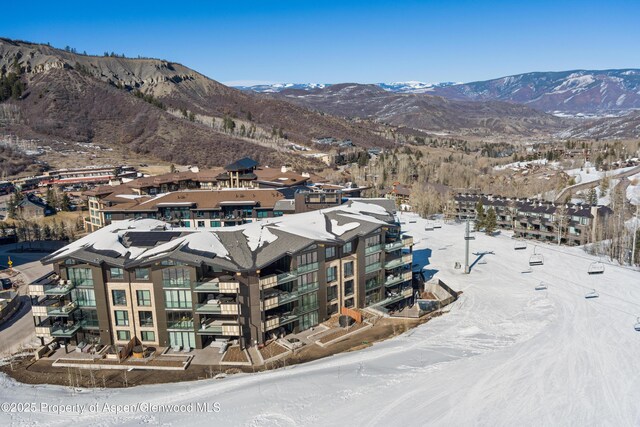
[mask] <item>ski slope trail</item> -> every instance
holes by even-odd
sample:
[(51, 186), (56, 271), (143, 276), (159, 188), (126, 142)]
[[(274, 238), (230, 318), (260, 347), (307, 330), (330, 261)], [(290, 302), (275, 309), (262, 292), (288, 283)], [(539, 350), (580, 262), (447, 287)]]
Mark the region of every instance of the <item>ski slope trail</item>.
[[(533, 267), (533, 273), (522, 275), (535, 246), (530, 242), (526, 250), (515, 251), (509, 235), (490, 237), (477, 233), (471, 244), (473, 253), (494, 252), (483, 256), (487, 264), (475, 264), (467, 276), (453, 265), (464, 260), (464, 226), (454, 224), (426, 232), (424, 221), (408, 214), (400, 218), (416, 243), (414, 251), (431, 249), (426, 268), (438, 271), (435, 276), (463, 294), (444, 314), (402, 335), (361, 350), (274, 371), (237, 375), (224, 379), (110, 390), (72, 390), (66, 387), (21, 385), (5, 376), (0, 377), (0, 396), (4, 402), (46, 402), (50, 404), (131, 404), (138, 401), (153, 404), (188, 404), (194, 402), (220, 402), (220, 413), (151, 413), (15, 414), (0, 413), (1, 425), (135, 425), (144, 424), (280, 426), (333, 425), (376, 426), (399, 425), (421, 426), (482, 425), (488, 426), (591, 425), (632, 426), (640, 423), (640, 333), (633, 329), (640, 312), (640, 272), (607, 264), (604, 275), (587, 275), (589, 264), (598, 260), (578, 249), (539, 244), (536, 251), (544, 255), (544, 265)], [(599, 292), (600, 298), (584, 299), (593, 288)], [(542, 280), (549, 285), (547, 290), (534, 290)]]

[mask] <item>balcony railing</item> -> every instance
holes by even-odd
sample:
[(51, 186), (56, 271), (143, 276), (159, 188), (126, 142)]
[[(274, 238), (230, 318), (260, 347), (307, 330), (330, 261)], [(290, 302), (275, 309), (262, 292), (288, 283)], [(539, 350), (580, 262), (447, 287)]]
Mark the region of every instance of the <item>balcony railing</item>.
[(297, 271), (298, 275), (314, 271), (318, 269), (319, 265), (316, 261), (315, 263), (312, 263), (298, 266)]
[(240, 327), (237, 322), (223, 321), (219, 320), (215, 320), (201, 325), (197, 332), (202, 335), (212, 335), (235, 336), (240, 336)]
[(35, 327), (35, 335), (39, 337), (71, 338), (77, 333), (81, 326), (80, 322), (76, 323), (70, 323), (64, 324), (55, 324), (50, 326), (44, 325), (39, 325)]
[(380, 270), (382, 265), (381, 262), (378, 262), (365, 266), (365, 273), (370, 273), (375, 271)]
[(385, 265), (385, 269), (391, 269), (412, 263), (412, 255), (410, 254), (405, 254), (400, 257), (386, 262)]
[(43, 284), (29, 284), (29, 294), (33, 296), (39, 296), (43, 295), (52, 296), (64, 296), (69, 294), (75, 287), (75, 285), (69, 281), (67, 283), (63, 283), (63, 280), (57, 283)]
[(185, 320), (169, 321), (167, 323), (167, 329), (193, 330), (194, 326), (194, 324), (193, 319), (189, 319)]
[(212, 292), (216, 293), (235, 294), (239, 293), (239, 282), (232, 280), (226, 280), (212, 279), (212, 280), (201, 282), (195, 282), (194, 291), (204, 293)]
[(238, 315), (239, 311), (237, 303), (205, 303), (201, 304), (196, 304), (196, 312), (199, 313), (222, 314), (223, 315)]
[(383, 249), (383, 245), (381, 244), (377, 244), (375, 245), (369, 246), (365, 248), (365, 254), (370, 254), (374, 253), (379, 252)]
[(163, 283), (163, 288), (190, 288), (191, 286), (191, 282), (187, 280), (188, 281), (167, 280), (163, 280), (162, 285)]
[(380, 287), (382, 286), (382, 282), (378, 280), (374, 281), (369, 281), (365, 282), (365, 291), (369, 291)]
[(67, 317), (71, 315), (73, 311), (77, 308), (77, 304), (74, 302), (70, 302), (63, 305), (32, 305), (32, 312), (33, 316), (44, 317)]
[(385, 280), (385, 286), (389, 287), (406, 281), (412, 280), (412, 275), (411, 271), (410, 271), (397, 275), (392, 275), (388, 276)]
[(385, 252), (390, 252), (395, 250), (400, 249), (403, 247), (403, 242), (402, 240), (398, 240), (398, 241), (390, 243), (385, 244), (384, 247)]

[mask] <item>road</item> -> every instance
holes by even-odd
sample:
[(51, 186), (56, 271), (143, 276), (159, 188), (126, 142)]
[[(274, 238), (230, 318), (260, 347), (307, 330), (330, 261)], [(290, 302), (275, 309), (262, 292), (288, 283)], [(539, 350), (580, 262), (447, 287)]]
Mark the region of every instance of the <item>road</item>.
[[(27, 285), (32, 281), (42, 276), (51, 270), (51, 266), (44, 266), (38, 261), (46, 254), (41, 252), (33, 253), (31, 252), (19, 253), (10, 252), (15, 249), (15, 245), (7, 245), (0, 247), (0, 265), (6, 266), (9, 256), (13, 263), (13, 268), (20, 273), (11, 278), (14, 282), (22, 280), (23, 284), (18, 288), (19, 297), (21, 300), (21, 307), (13, 316), (0, 326), (0, 356), (4, 356), (18, 352), (24, 347), (29, 345), (35, 340), (33, 318), (31, 314), (31, 309), (30, 300), (27, 295)], [(0, 273), (3, 278), (7, 276)]]

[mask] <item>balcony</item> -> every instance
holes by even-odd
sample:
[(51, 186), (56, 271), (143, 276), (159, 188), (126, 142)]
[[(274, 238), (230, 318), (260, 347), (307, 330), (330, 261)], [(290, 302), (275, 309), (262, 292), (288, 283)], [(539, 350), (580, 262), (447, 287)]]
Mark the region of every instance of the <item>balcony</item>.
[(398, 292), (394, 292), (389, 295), (383, 300), (373, 305), (375, 306), (385, 306), (402, 300), (412, 296), (413, 294), (413, 290), (410, 286)]
[(365, 282), (365, 291), (369, 291), (378, 288), (382, 286), (382, 282), (378, 280), (374, 281), (368, 282), (370, 281)]
[(369, 246), (365, 248), (365, 253), (366, 255), (374, 253), (379, 252), (383, 249), (383, 245), (382, 244), (379, 244), (375, 245)]
[(365, 266), (365, 273), (370, 273), (381, 269), (382, 265), (381, 262), (378, 262)]
[(402, 240), (398, 240), (398, 241), (390, 243), (385, 244), (384, 247), (385, 252), (391, 252), (395, 250), (400, 249), (403, 247), (403, 242)]
[(414, 244), (413, 237), (411, 236), (406, 236), (406, 235), (402, 237), (402, 243), (404, 247), (409, 247), (413, 245)]
[(185, 281), (181, 280), (163, 280), (162, 283), (163, 288), (190, 288), (192, 283), (188, 280)]
[(200, 335), (212, 335), (233, 336), (235, 337), (240, 335), (240, 326), (237, 322), (218, 320), (212, 320), (207, 322), (203, 323), (197, 332)]
[(292, 270), (292, 271), (280, 273), (281, 274), (273, 274), (259, 278), (259, 284), (262, 289), (266, 289), (274, 287), (280, 284), (286, 283), (297, 279), (297, 270)]
[(214, 293), (235, 294), (239, 293), (239, 283), (231, 278), (231, 276), (222, 276), (222, 277), (209, 280), (210, 281), (198, 282), (195, 283), (194, 291), (201, 293)]
[(278, 327), (292, 322), (298, 319), (298, 315), (293, 313), (294, 312), (284, 313), (285, 314), (279, 315), (271, 316), (266, 319), (264, 323), (265, 325), (264, 330), (267, 331), (274, 329)]
[(312, 263), (298, 266), (297, 270), (296, 271), (298, 275), (314, 271), (318, 269), (319, 265), (316, 261), (315, 263)]
[(389, 270), (398, 267), (412, 263), (412, 254), (405, 254), (400, 257), (391, 260), (385, 263), (385, 269)]
[(35, 332), (36, 336), (41, 337), (67, 338), (71, 338), (77, 333), (81, 326), (80, 323), (69, 322), (65, 324), (56, 323), (50, 326), (42, 325), (42, 324), (35, 327)]
[(199, 313), (217, 314), (226, 315), (239, 315), (239, 308), (237, 303), (225, 303), (218, 300), (210, 300), (209, 302), (201, 304), (196, 304), (196, 312)]
[(29, 295), (34, 296), (65, 296), (69, 294), (76, 286), (70, 281), (64, 281), (60, 280), (62, 281), (46, 284), (33, 284), (33, 283), (29, 285)]
[(275, 290), (265, 295), (263, 303), (263, 310), (268, 310), (297, 300), (302, 295), (319, 289), (319, 282), (314, 282), (303, 286), (299, 286), (297, 291), (286, 292)]
[(44, 302), (32, 306), (32, 312), (33, 316), (40, 317), (69, 317), (76, 309), (78, 305), (74, 302), (70, 302), (60, 306), (60, 303), (55, 301), (42, 301)]
[(395, 285), (403, 282), (412, 280), (412, 271), (408, 271), (398, 275), (391, 275), (386, 278), (385, 282), (385, 286), (388, 287), (393, 286)]
[(193, 319), (191, 318), (182, 318), (184, 319), (173, 321), (168, 321), (167, 324), (167, 329), (169, 330), (173, 329), (184, 330), (189, 330), (193, 331), (194, 325)]

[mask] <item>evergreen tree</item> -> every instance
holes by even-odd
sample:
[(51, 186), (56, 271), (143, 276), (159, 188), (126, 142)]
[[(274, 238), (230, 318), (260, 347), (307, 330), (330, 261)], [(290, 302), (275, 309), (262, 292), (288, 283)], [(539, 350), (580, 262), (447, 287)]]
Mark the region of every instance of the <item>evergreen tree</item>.
[(587, 203), (594, 206), (597, 205), (598, 201), (598, 197), (597, 192), (595, 188), (591, 188), (588, 193), (587, 196)]
[(497, 226), (497, 222), (496, 213), (493, 207), (490, 207), (487, 213), (484, 223), (485, 233), (488, 235), (492, 235), (495, 230)]
[(52, 237), (52, 232), (51, 228), (48, 224), (44, 224), (43, 228), (42, 229), (42, 238), (45, 240), (50, 240)]
[(479, 199), (476, 205), (476, 215), (475, 226), (474, 230), (477, 231), (485, 227), (485, 221), (486, 217), (483, 204), (481, 199)]
[(62, 211), (69, 211), (71, 206), (70, 198), (69, 197), (67, 193), (65, 192), (62, 197), (61, 201), (61, 205), (60, 207)]

